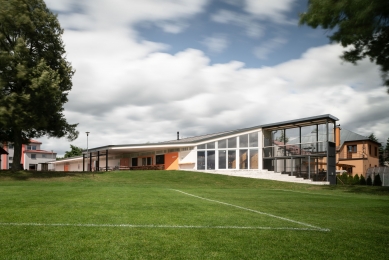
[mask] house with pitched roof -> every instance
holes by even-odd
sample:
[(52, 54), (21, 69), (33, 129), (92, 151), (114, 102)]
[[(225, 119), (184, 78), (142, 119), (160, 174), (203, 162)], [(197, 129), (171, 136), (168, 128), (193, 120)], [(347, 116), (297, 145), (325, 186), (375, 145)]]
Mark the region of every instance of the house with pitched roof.
[(367, 169), (371, 167), (379, 167), (379, 148), (381, 144), (377, 142), (371, 140), (367, 137), (358, 134), (346, 129), (337, 128), (338, 135), (340, 139), (337, 143), (337, 169), (348, 172), (349, 174), (353, 176), (357, 174), (366, 176)]
[[(55, 160), (56, 156), (56, 153), (52, 151), (41, 150), (42, 143), (38, 141), (31, 139), (28, 144), (23, 144), (22, 147), (21, 165), (24, 170), (54, 170), (54, 167), (50, 166), (48, 162)], [(1, 155), (1, 169), (10, 169), (14, 159), (14, 147), (12, 143), (3, 143), (3, 149), (8, 153)]]

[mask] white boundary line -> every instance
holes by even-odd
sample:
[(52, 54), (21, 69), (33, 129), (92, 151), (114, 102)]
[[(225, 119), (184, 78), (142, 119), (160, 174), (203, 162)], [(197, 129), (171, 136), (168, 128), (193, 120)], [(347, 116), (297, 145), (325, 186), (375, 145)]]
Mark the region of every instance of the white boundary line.
[(281, 227), (264, 227), (256, 226), (258, 227), (252, 226), (203, 226), (181, 225), (143, 225), (121, 224), (82, 224), (60, 223), (54, 223), (50, 224), (46, 223), (0, 223), (0, 226), (48, 226), (71, 227), (112, 227), (135, 228), (159, 228), (182, 229), (237, 229), (260, 230), (285, 230), (308, 231), (330, 231), (328, 230), (313, 228), (303, 228)]
[(219, 201), (215, 200), (209, 199), (195, 195), (178, 190), (174, 189), (170, 189), (172, 190), (190, 196), (204, 200), (221, 204), (237, 208), (256, 213), (279, 219), (297, 224), (299, 224), (310, 228), (311, 229), (312, 229), (320, 231), (330, 231), (330, 229), (326, 229), (311, 225), (303, 222), (297, 221), (290, 219), (282, 217), (267, 213), (251, 209), (235, 205)]

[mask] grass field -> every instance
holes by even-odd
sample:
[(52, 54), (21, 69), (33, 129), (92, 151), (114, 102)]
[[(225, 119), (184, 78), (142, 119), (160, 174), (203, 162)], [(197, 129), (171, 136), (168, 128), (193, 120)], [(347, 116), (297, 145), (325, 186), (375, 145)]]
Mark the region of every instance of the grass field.
[(4, 170), (0, 175), (0, 259), (282, 259), (389, 259), (389, 189), (384, 187), (338, 186), (317, 186), (189, 172), (171, 171), (142, 171), (95, 173), (59, 173), (21, 172), (13, 174)]

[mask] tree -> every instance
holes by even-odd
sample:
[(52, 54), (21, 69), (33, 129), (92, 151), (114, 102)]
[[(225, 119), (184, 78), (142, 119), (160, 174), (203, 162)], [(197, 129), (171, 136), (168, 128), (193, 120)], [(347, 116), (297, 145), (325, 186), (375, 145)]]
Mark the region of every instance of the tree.
[(329, 36), (331, 42), (339, 42), (343, 47), (352, 46), (340, 57), (346, 61), (354, 64), (368, 56), (371, 61), (380, 66), (382, 73), (382, 77), (386, 86), (389, 87), (389, 5), (387, 0), (309, 0), (307, 12), (300, 14), (300, 24), (306, 24), (314, 28), (320, 26), (325, 29), (336, 30), (333, 34)]
[(366, 185), (371, 186), (373, 185), (373, 182), (371, 177), (370, 174), (366, 180)]
[(66, 151), (64, 157), (64, 158), (75, 157), (73, 156), (78, 156), (82, 155), (82, 153), (83, 149), (79, 147), (71, 145), (70, 146), (71, 150), (70, 151)]
[(276, 141), (277, 141), (281, 142), (285, 144), (288, 143), (289, 139), (289, 137), (287, 137), (284, 130), (281, 130), (281, 134), (277, 139), (276, 137)]
[(384, 156), (385, 154), (384, 158), (384, 161), (389, 161), (389, 139), (388, 137), (387, 141), (384, 151)]
[(74, 73), (70, 64), (65, 58), (65, 51), (61, 36), (63, 32), (56, 17), (46, 6), (43, 0), (0, 0), (0, 142), (12, 142), (14, 146), (14, 157), (12, 170), (19, 170), (22, 144), (27, 144), (30, 138), (38, 138), (44, 135), (51, 137), (67, 137), (70, 141), (78, 138), (77, 124), (69, 124), (63, 114), (63, 105), (68, 101), (67, 96), (72, 86), (72, 77)]
[(373, 186), (382, 186), (382, 182), (379, 174), (378, 174), (374, 176), (374, 179)]

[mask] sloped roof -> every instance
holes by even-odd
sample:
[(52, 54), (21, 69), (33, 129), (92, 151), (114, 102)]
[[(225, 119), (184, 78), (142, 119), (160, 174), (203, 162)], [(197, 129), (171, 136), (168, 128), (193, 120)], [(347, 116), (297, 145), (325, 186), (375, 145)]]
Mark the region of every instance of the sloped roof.
[(56, 152), (41, 150), (25, 150), (24, 153), (34, 153), (49, 154), (56, 154)]
[[(258, 125), (253, 127), (245, 128), (234, 130), (226, 131), (204, 135), (190, 137), (184, 138), (177, 140), (173, 140), (154, 143), (129, 144), (119, 145), (110, 145), (92, 148), (89, 148), (90, 151), (95, 151), (103, 149), (127, 147), (137, 147), (141, 146), (143, 147), (160, 146), (167, 145), (171, 146), (174, 145), (178, 145), (178, 146), (187, 144), (190, 145), (199, 143), (214, 139), (223, 137), (225, 136), (238, 134), (258, 129), (266, 128), (267, 129), (276, 129), (280, 127), (285, 127), (285, 128), (308, 125), (316, 123), (324, 123), (328, 120), (338, 121), (339, 119), (329, 114), (324, 114), (326, 115), (322, 115), (298, 119), (279, 122), (270, 124)], [(84, 149), (83, 152), (87, 152)]]
[(0, 154), (7, 154), (8, 156), (8, 152), (6, 151), (1, 147), (0, 148)]
[(341, 140), (340, 146), (341, 146), (345, 143), (343, 142), (356, 141), (370, 141), (376, 143), (380, 145), (380, 143), (370, 140), (368, 137), (364, 136), (361, 135), (346, 129), (342, 128), (340, 132), (340, 142)]

